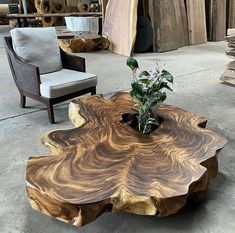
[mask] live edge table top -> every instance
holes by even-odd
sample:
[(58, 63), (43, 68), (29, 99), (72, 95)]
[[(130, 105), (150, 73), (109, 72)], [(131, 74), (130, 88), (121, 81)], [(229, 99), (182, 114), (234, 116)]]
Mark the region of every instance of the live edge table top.
[(109, 211), (115, 212), (120, 211), (143, 215), (167, 216), (175, 213), (184, 206), (189, 196), (200, 194), (206, 189), (208, 182), (216, 176), (218, 171), (217, 153), (225, 146), (227, 140), (215, 132), (205, 129), (206, 118), (170, 105), (159, 105), (154, 108), (153, 113), (161, 117), (163, 121), (158, 129), (149, 135), (143, 135), (128, 125), (121, 123), (123, 113), (132, 113), (132, 99), (128, 93), (119, 93), (106, 100), (100, 96), (84, 97), (70, 102), (69, 113), (70, 119), (76, 128), (65, 130), (59, 130), (48, 133), (42, 137), (42, 143), (50, 149), (52, 155), (48, 156), (29, 157), (26, 174), (27, 195), (33, 208), (43, 213), (63, 221), (77, 226), (81, 226), (93, 221), (104, 212)]

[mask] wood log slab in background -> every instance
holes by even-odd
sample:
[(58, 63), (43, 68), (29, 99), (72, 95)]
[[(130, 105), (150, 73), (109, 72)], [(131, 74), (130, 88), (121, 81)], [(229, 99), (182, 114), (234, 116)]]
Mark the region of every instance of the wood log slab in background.
[(55, 17), (41, 17), (41, 19), (40, 19), (42, 23), (43, 27), (52, 27), (55, 23), (56, 19), (55, 21)]
[(120, 1), (113, 0), (109, 0), (106, 9), (106, 14), (102, 32), (103, 36), (108, 38), (111, 44), (110, 50), (115, 53), (127, 56), (131, 56), (130, 55), (134, 46), (136, 34), (137, 14), (138, 0), (118, 0)]
[[(30, 13), (35, 13), (36, 11), (35, 4), (35, 0), (27, 0), (27, 12)], [(20, 3), (21, 8), (23, 8), (23, 5), (22, 0), (19, 0), (19, 5)]]
[(186, 0), (186, 6), (188, 21), (189, 40), (189, 44), (192, 45), (204, 43), (208, 42), (207, 41), (206, 23), (205, 6), (205, 0)]
[(206, 0), (206, 4), (207, 32), (208, 40), (215, 41), (222, 41), (226, 35), (226, 0)]
[(183, 0), (176, 0), (174, 1), (173, 2), (175, 11), (176, 21), (176, 38), (178, 46), (179, 47), (187, 46), (189, 43), (188, 27), (186, 10), (185, 1)]
[(52, 0), (35, 0), (35, 6), (38, 14), (39, 13), (51, 13), (52, 11)]
[(159, 0), (149, 0), (149, 12), (151, 19), (154, 32), (154, 41), (153, 46), (154, 52), (162, 52), (176, 49), (180, 47), (188, 45), (188, 37), (187, 20), (184, 0), (163, 0), (165, 1)]
[[(48, 13), (52, 13), (53, 8), (52, 4), (52, 0), (35, 0), (35, 6), (38, 14), (39, 13), (43, 13), (41, 14)], [(42, 23), (43, 27), (49, 27), (53, 26), (55, 22), (55, 18), (53, 17), (41, 17), (40, 19)]]
[(51, 152), (51, 156), (30, 157), (27, 165), (26, 180), (28, 197), (33, 208), (43, 213), (73, 225), (80, 226), (90, 223), (103, 213), (107, 211), (124, 211), (137, 214), (164, 216), (175, 213), (184, 206), (189, 196), (200, 194), (205, 190), (209, 181), (215, 177), (218, 171), (217, 153), (226, 143), (226, 139), (211, 130), (205, 129), (206, 118), (169, 105), (160, 105), (153, 110), (155, 116), (160, 116), (163, 120), (159, 128), (149, 135), (144, 135), (127, 125), (121, 122), (123, 113), (132, 113), (132, 99), (128, 93), (119, 93), (107, 100), (99, 96), (84, 97), (71, 102), (69, 109), (70, 118), (76, 128), (68, 130), (60, 130), (49, 133), (42, 138), (43, 144), (47, 146)]
[(55, 13), (64, 13), (66, 9), (66, 0), (52, 0), (52, 12)]
[(77, 10), (77, 6), (78, 0), (66, 0), (67, 4), (66, 8), (66, 12), (76, 12)]
[(90, 4), (83, 3), (79, 1), (78, 0), (77, 9), (79, 12), (89, 12), (90, 10)]
[(82, 33), (79, 35), (77, 35), (73, 38), (67, 39), (63, 39), (59, 40), (59, 45), (65, 52), (74, 53), (92, 51), (96, 50), (107, 49), (109, 44), (109, 43), (106, 38), (104, 38), (99, 35), (92, 33)]
[(235, 0), (226, 0), (228, 1), (227, 5), (228, 5), (227, 21), (228, 23), (227, 28), (235, 28)]
[(101, 1), (102, 7), (102, 11), (103, 23), (105, 18), (106, 12), (106, 8), (109, 0), (103, 0)]

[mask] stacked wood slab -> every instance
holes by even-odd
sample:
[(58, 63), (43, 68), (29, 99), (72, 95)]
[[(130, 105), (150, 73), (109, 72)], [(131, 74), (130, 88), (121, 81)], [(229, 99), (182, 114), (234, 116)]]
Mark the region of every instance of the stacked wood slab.
[[(149, 14), (154, 32), (153, 45), (153, 52), (162, 52), (177, 49), (184, 46), (198, 44), (207, 42), (205, 4), (205, 0), (196, 0), (198, 1), (190, 0), (149, 0), (148, 3), (148, 13), (145, 8), (145, 16), (148, 17), (147, 13)], [(124, 55), (129, 56), (133, 49), (136, 32), (136, 19), (138, 3), (142, 4), (143, 0), (124, 1), (108, 0), (110, 1), (103, 0), (103, 9), (105, 10), (103, 31), (103, 35), (108, 37), (112, 44), (111, 51)]]
[(228, 36), (225, 38), (228, 43), (228, 48), (226, 52), (226, 53), (230, 58), (234, 59), (234, 61), (233, 61), (228, 64), (226, 69), (224, 73), (221, 78), (222, 81), (230, 84), (235, 85), (235, 33), (235, 29), (229, 29), (228, 32)]
[[(184, 46), (205, 43), (209, 40), (216, 41), (223, 40), (226, 35), (226, 27), (235, 28), (235, 0), (99, 0), (102, 4), (103, 21), (103, 35), (107, 37), (111, 42), (110, 50), (121, 55), (129, 56), (133, 51), (137, 32), (138, 4), (142, 4), (143, 11), (146, 18), (150, 18), (153, 30), (153, 52), (163, 52), (177, 49)], [(29, 5), (34, 1), (38, 13), (53, 13), (74, 11), (75, 12), (84, 10), (83, 6), (88, 0), (31, 0), (27, 1)], [(44, 26), (61, 25), (54, 17), (41, 19)]]
[[(143, 4), (144, 13), (144, 17), (150, 18), (154, 34), (153, 43), (153, 52), (161, 52), (173, 50), (188, 45), (195, 45), (205, 43), (209, 40), (212, 41), (222, 41), (226, 35), (226, 27), (235, 27), (235, 0), (147, 0), (132, 0), (136, 4)], [(136, 33), (134, 26), (136, 12), (132, 12), (137, 8), (130, 8), (127, 3), (123, 4), (122, 1), (112, 0), (102, 0), (103, 6), (104, 28), (104, 35), (109, 36), (111, 35), (110, 39), (113, 45), (111, 49), (113, 52), (117, 52), (116, 48), (119, 47), (118, 52), (123, 55), (130, 55), (131, 51), (133, 51), (133, 46), (131, 47), (130, 42)], [(124, 17), (120, 18), (121, 14), (120, 12), (128, 12), (131, 18)], [(128, 43), (129, 49), (127, 50), (123, 49), (126, 45), (124, 43)], [(122, 38), (119, 44), (119, 40), (120, 37), (126, 37), (126, 41)], [(125, 27), (121, 26), (125, 21)]]

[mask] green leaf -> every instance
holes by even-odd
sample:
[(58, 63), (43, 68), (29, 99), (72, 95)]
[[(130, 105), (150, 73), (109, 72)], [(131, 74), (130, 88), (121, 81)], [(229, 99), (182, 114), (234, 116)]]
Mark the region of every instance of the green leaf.
[(129, 66), (132, 71), (136, 69), (137, 68), (139, 68), (138, 63), (136, 59), (132, 57), (128, 57), (127, 62), (127, 66)]
[(169, 84), (165, 84), (165, 86), (164, 87), (169, 90), (172, 91), (174, 90), (167, 85)]
[(138, 83), (138, 82), (134, 82), (131, 84), (133, 91), (134, 91), (142, 96), (144, 95), (141, 84)]
[(145, 122), (149, 125), (150, 124), (156, 125), (159, 125), (159, 121), (158, 123), (157, 119), (153, 118), (148, 118), (147, 122)]
[(167, 90), (173, 91), (173, 89), (172, 89), (168, 86), (167, 82), (162, 82), (159, 87), (158, 90), (160, 90), (164, 88), (169, 89)]
[(137, 83), (139, 82), (134, 82), (130, 85), (132, 86), (132, 91), (130, 93), (133, 99), (134, 98), (139, 99), (141, 101), (142, 101), (144, 96), (144, 92), (143, 92), (141, 84)]
[(149, 79), (139, 79), (139, 82), (144, 84), (148, 84), (147, 85), (150, 83)]
[(142, 71), (139, 76), (140, 78), (144, 76), (150, 76), (150, 74), (146, 71)]
[(133, 106), (138, 106), (142, 104), (139, 102), (133, 102)]
[(149, 121), (148, 124), (159, 125), (159, 123), (155, 121), (156, 122)]
[(163, 70), (162, 73), (162, 77), (168, 81), (168, 82), (173, 83), (173, 75), (169, 72), (165, 70)]
[(142, 106), (143, 113), (144, 112), (145, 112), (149, 111), (152, 107), (151, 103), (147, 102)]
[(167, 97), (166, 92), (158, 92), (158, 96), (160, 101), (163, 102), (165, 101)]
[(137, 93), (133, 90), (131, 90), (130, 94), (132, 98), (137, 99), (142, 99), (142, 97)]
[(147, 97), (148, 101), (152, 104), (150, 105), (155, 104), (156, 100), (157, 102), (157, 97), (153, 91), (151, 94), (147, 95)]
[(152, 118), (147, 119), (150, 121), (154, 121), (157, 122), (157, 120), (156, 119), (151, 117)]

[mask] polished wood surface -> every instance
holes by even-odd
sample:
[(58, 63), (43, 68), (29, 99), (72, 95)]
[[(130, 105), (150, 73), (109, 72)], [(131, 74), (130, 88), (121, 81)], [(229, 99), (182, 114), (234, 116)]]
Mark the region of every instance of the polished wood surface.
[(50, 156), (29, 157), (26, 174), (27, 191), (30, 202), (33, 208), (43, 213), (63, 221), (77, 226), (81, 226), (93, 221), (104, 212), (109, 211), (115, 212), (122, 211), (143, 215), (149, 215), (166, 216), (175, 213), (183, 207), (191, 194), (200, 196), (207, 186), (208, 182), (215, 177), (218, 171), (217, 153), (226, 143), (226, 139), (211, 130), (205, 129), (206, 119), (203, 117), (170, 105), (160, 105), (154, 108), (153, 113), (161, 117), (163, 121), (158, 129), (149, 135), (142, 134), (122, 122), (122, 114), (132, 112), (132, 99), (128, 93), (119, 93), (106, 100), (99, 96), (84, 97), (70, 102), (69, 116), (76, 128), (65, 130), (59, 130), (48, 133), (42, 137), (42, 142), (51, 152)]

